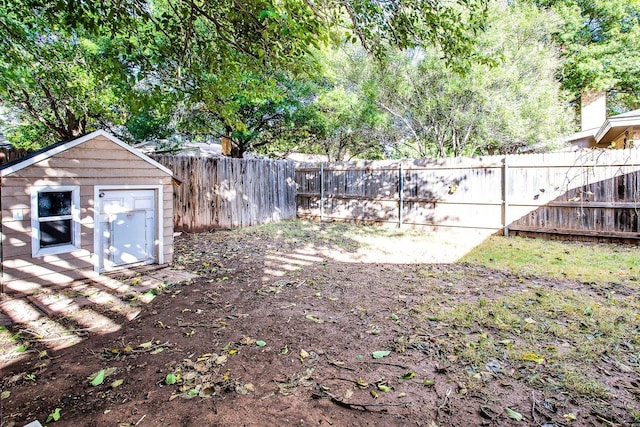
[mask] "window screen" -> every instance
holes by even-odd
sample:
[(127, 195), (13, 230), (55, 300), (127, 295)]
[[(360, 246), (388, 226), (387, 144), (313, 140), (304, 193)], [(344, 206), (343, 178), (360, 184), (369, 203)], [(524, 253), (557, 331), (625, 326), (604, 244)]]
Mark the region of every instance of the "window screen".
[(73, 244), (72, 203), (72, 191), (55, 191), (51, 192), (38, 192), (38, 220), (40, 224), (40, 234), (39, 238), (40, 248), (44, 248), (61, 245)]
[(40, 219), (47, 217), (72, 215), (72, 191), (64, 191), (62, 192), (40, 192), (38, 195), (38, 215)]

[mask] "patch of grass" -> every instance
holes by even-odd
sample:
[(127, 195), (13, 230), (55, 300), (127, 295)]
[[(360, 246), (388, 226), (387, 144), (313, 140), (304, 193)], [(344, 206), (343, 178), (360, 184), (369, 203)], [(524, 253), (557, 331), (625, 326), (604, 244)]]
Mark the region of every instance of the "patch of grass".
[[(276, 223), (270, 223), (237, 231), (241, 233), (248, 233), (284, 243), (294, 244), (304, 242), (311, 241), (328, 246), (333, 246), (348, 250), (355, 250), (360, 246), (358, 242), (348, 237), (348, 233), (356, 228), (351, 224), (343, 223), (325, 223), (302, 220), (289, 220)], [(367, 233), (364, 229), (360, 232)]]
[(506, 270), (522, 276), (531, 275), (573, 279), (584, 282), (603, 283), (615, 282), (622, 283), (640, 281), (640, 259), (637, 246), (626, 246), (611, 244), (598, 244), (575, 242), (566, 242), (514, 237), (492, 236), (463, 257), (460, 261), (484, 266), (495, 269)]
[(361, 248), (365, 248), (380, 244), (380, 239), (387, 239), (387, 241), (402, 241), (409, 245), (414, 241), (424, 238), (426, 232), (407, 229), (400, 230), (395, 228), (381, 226), (357, 224), (344, 222), (320, 222), (296, 219), (261, 225), (236, 231), (240, 233), (248, 233), (268, 239), (276, 240), (286, 243), (297, 243), (309, 241), (328, 246), (337, 247), (347, 251), (355, 251)]
[(614, 295), (601, 295), (567, 289), (549, 289), (541, 287), (529, 287), (492, 299), (483, 298), (449, 305), (445, 304), (435, 307), (431, 302), (432, 296), (411, 310), (423, 325), (436, 320), (441, 325), (450, 325), (449, 341), (441, 343), (447, 346), (447, 352), (456, 356), (461, 363), (481, 368), (492, 360), (498, 360), (512, 368), (525, 367), (516, 371), (515, 378), (524, 374), (530, 383), (535, 386), (558, 389), (576, 396), (605, 398), (609, 392), (592, 374), (595, 364), (605, 365), (605, 369), (614, 369), (622, 364), (640, 375), (640, 362), (637, 357), (640, 347), (640, 339), (637, 334), (640, 323), (640, 300)]
[(609, 397), (609, 393), (602, 383), (593, 378), (593, 376), (583, 372), (578, 371), (566, 370), (564, 373), (561, 383), (565, 389), (578, 395), (600, 398), (605, 398)]

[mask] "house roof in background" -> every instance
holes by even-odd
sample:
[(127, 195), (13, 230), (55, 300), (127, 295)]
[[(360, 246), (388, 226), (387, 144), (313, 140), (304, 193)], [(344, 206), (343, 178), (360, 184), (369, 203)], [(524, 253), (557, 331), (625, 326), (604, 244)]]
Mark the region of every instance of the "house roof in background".
[(626, 130), (631, 127), (640, 127), (640, 109), (608, 117), (602, 125), (598, 128), (594, 128), (575, 133), (566, 138), (567, 142), (575, 144), (582, 141), (589, 142), (593, 144), (605, 144), (615, 140), (619, 136)]
[(609, 117), (607, 119), (597, 132), (595, 136), (596, 143), (613, 141), (615, 139), (623, 132), (630, 127), (640, 126), (640, 109), (634, 110), (621, 114)]

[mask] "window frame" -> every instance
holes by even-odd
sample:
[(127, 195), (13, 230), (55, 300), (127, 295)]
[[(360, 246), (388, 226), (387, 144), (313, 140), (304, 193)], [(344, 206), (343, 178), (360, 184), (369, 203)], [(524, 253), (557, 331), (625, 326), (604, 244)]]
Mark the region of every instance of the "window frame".
[[(31, 193), (31, 227), (32, 257), (40, 257), (50, 255), (72, 252), (81, 248), (80, 204), (80, 186), (33, 186)], [(43, 222), (39, 216), (38, 198), (40, 193), (46, 193), (48, 192), (71, 192), (71, 215), (45, 217), (48, 221), (57, 220), (71, 219), (71, 243), (52, 246), (41, 248), (40, 243), (41, 232), (40, 225)]]

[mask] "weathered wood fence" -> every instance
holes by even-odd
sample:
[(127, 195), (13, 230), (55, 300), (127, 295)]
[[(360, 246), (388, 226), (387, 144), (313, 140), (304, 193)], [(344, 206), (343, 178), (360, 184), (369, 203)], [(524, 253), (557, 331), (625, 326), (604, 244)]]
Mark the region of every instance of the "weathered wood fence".
[(397, 162), (363, 162), (356, 164), (335, 163), (325, 164), (297, 164), (296, 173), (298, 217), (390, 223), (401, 225), (465, 227), (508, 231), (640, 239), (640, 150), (627, 150), (593, 150), (570, 153), (554, 153), (506, 156), (492, 156), (469, 159), (418, 160)]
[(0, 165), (2, 165), (19, 159), (27, 155), (33, 151), (28, 150), (12, 148), (8, 148), (2, 147), (4, 148), (0, 148)]
[(295, 200), (294, 163), (289, 161), (273, 160), (252, 160), (221, 158), (201, 158), (182, 156), (155, 155), (150, 156), (174, 172), (174, 176), (183, 181), (181, 185), (174, 188), (174, 227), (176, 231), (198, 232), (211, 229), (244, 227), (296, 217)]

